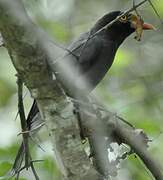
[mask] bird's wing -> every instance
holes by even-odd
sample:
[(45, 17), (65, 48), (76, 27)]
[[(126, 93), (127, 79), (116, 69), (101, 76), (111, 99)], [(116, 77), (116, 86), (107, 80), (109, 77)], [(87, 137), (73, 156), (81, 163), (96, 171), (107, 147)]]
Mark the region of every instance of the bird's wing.
[(78, 36), (78, 38), (73, 41), (75, 42), (72, 42), (68, 48), (69, 50), (73, 52), (77, 52), (78, 48), (79, 50), (80, 48), (87, 40), (89, 36), (89, 32), (88, 32), (81, 34), (79, 38)]
[(103, 44), (101, 38), (100, 38), (97, 36), (94, 37), (89, 39), (90, 36), (88, 32), (84, 34), (70, 46), (69, 50), (72, 51), (72, 55), (75, 56), (76, 61), (77, 61), (81, 71), (84, 72), (88, 71), (93, 64), (97, 61), (98, 57), (99, 56), (102, 49)]
[(24, 146), (22, 141), (20, 148), (19, 146), (19, 149), (16, 156), (14, 163), (12, 167), (7, 173), (4, 177), (4, 179), (9, 179), (14, 176), (18, 173), (19, 173), (20, 168), (21, 169), (24, 157)]
[[(33, 104), (29, 112), (27, 119), (27, 127), (29, 131), (32, 131), (36, 129), (38, 130), (40, 129), (39, 125), (43, 122), (40, 116), (40, 115), (37, 105), (36, 101), (34, 100)], [(6, 175), (5, 177), (7, 178), (7, 179), (12, 177), (16, 175), (21, 170), (25, 154), (25, 150), (24, 147), (23, 142), (22, 142), (17, 153), (14, 163), (12, 167)], [(34, 132), (30, 133), (30, 135), (34, 134), (32, 133)], [(29, 157), (28, 157), (29, 159), (31, 158)]]
[(37, 105), (36, 101), (34, 100), (31, 108), (28, 114), (27, 121), (27, 125), (29, 130), (31, 130), (31, 127), (33, 122), (32, 121), (33, 119), (39, 111)]

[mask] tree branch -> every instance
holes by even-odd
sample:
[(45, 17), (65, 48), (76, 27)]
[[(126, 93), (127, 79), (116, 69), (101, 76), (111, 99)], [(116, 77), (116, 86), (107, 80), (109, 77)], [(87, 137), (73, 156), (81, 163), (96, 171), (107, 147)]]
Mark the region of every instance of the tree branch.
[[(58, 83), (54, 80), (52, 75), (49, 71), (48, 62), (53, 62), (53, 68), (55, 73), (55, 66), (54, 62), (56, 50), (54, 46), (49, 49), (54, 53), (51, 55), (47, 46), (50, 42), (46, 34), (36, 27), (27, 15), (23, 6), (21, 0), (0, 0), (0, 30), (2, 34), (5, 46), (18, 73), (21, 78), (30, 91), (32, 96), (36, 100), (42, 117), (45, 121), (53, 145), (59, 168), (63, 176), (63, 179), (80, 180), (90, 179), (91, 180), (99, 180), (99, 174), (92, 166), (88, 157), (82, 148), (77, 121), (73, 113), (73, 107), (71, 102), (67, 101), (65, 94)], [(146, 149), (141, 141), (137, 144), (133, 143), (138, 140), (137, 136), (133, 135), (135, 131), (132, 127), (125, 126), (115, 120), (112, 116), (108, 121), (103, 121), (99, 123), (101, 127), (105, 126), (106, 131), (102, 132), (98, 128), (98, 123), (94, 130), (100, 134), (95, 134), (96, 137), (113, 136), (117, 142), (123, 142), (131, 146), (140, 157), (153, 174), (157, 180), (163, 180), (160, 168), (155, 161), (151, 158)], [(96, 123), (98, 116), (95, 112), (95, 118), (90, 118)], [(86, 123), (86, 127), (90, 127)], [(142, 2), (148, 1), (146, 0)]]
[[(76, 120), (72, 110), (73, 108), (71, 103), (67, 101), (65, 96), (62, 90), (58, 84), (54, 81), (47, 65), (47, 59), (50, 58), (44, 48), (43, 49), (44, 44), (49, 43), (48, 38), (41, 39), (41, 37), (46, 37), (47, 35), (36, 27), (29, 18), (25, 11), (23, 6), (21, 0), (0, 0), (0, 30), (6, 47), (19, 76), (21, 77), (23, 81), (30, 91), (33, 98), (36, 99), (42, 118), (44, 119), (49, 132), (54, 149), (57, 162), (63, 176), (63, 179), (70, 179), (74, 180), (83, 179), (98, 179), (98, 173), (94, 169), (90, 163), (89, 159), (86, 154), (82, 148), (80, 140), (79, 132)], [(53, 50), (55, 51), (54, 45)]]
[[(151, 154), (147, 151), (147, 146), (148, 140), (146, 136), (143, 131), (139, 129), (139, 130), (129, 126), (127, 128), (125, 123), (121, 121), (120, 122), (118, 117), (115, 117), (115, 118), (105, 118), (104, 122), (106, 123), (107, 121), (108, 133), (108, 137), (110, 137), (110, 127), (114, 127), (112, 128), (112, 132), (113, 138), (119, 139), (118, 141), (122, 143), (124, 143), (130, 146), (134, 152), (135, 153), (137, 154), (149, 170), (155, 178), (157, 180), (163, 180), (163, 169), (160, 164), (158, 160), (154, 159)], [(113, 121), (112, 119), (113, 119), (115, 120)]]
[[(156, 180), (163, 180), (163, 169), (161, 165), (158, 160), (157, 160), (147, 151), (148, 145), (149, 140), (147, 136), (143, 131), (142, 129), (137, 129), (129, 124), (126, 120), (120, 117), (115, 114), (110, 112), (106, 109), (97, 103), (92, 103), (95, 104), (97, 109), (99, 113), (103, 112), (102, 114), (102, 118), (101, 118), (96, 121), (96, 116), (93, 114), (89, 115), (89, 113), (87, 118), (83, 118), (82, 124), (86, 127), (93, 127), (93, 131), (92, 135), (95, 132), (100, 134), (100, 135), (104, 137), (108, 137), (108, 147), (112, 142), (120, 144), (124, 143), (130, 146), (133, 152), (137, 154), (154, 177), (155, 177)], [(77, 102), (84, 107), (86, 108), (84, 109), (88, 109), (93, 105), (86, 102), (78, 101), (74, 100), (76, 102)], [(112, 170), (112, 172), (110, 168), (110, 175), (115, 173), (116, 171), (117, 170)], [(110, 164), (109, 168), (113, 167), (116, 168), (115, 166), (111, 165)], [(98, 142), (98, 139), (96, 139), (96, 142)], [(100, 123), (99, 120), (100, 120), (102, 121)]]

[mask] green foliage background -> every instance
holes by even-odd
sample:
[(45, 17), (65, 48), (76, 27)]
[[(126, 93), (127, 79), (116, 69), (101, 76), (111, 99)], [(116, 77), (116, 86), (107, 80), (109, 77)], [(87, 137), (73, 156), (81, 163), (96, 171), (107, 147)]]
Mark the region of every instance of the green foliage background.
[[(114, 64), (102, 82), (99, 84), (94, 93), (98, 95), (99, 99), (103, 101), (109, 109), (124, 117), (131, 123), (138, 128), (143, 129), (147, 132), (152, 141), (149, 149), (154, 156), (163, 162), (162, 150), (163, 146), (162, 136), (163, 126), (162, 120), (163, 112), (163, 36), (163, 27), (148, 3), (147, 3), (140, 8), (140, 12), (145, 20), (155, 25), (158, 31), (148, 32), (144, 33), (142, 41), (138, 42), (134, 40), (134, 35), (130, 36), (123, 44), (120, 48), (116, 56)], [(36, 23), (40, 26), (57, 42), (65, 46), (69, 45), (73, 39), (79, 36), (83, 32), (88, 30), (96, 21), (99, 18), (106, 13), (115, 10), (125, 10), (132, 6), (132, 0), (71, 0), (24, 0), (25, 5), (28, 13)], [(20, 130), (19, 120), (14, 121), (17, 111), (17, 92), (15, 71), (5, 49), (0, 47), (0, 130), (0, 176), (5, 174), (12, 164), (21, 140), (17, 135)], [(52, 157), (53, 153), (50, 144), (47, 140), (48, 135), (43, 131), (40, 136), (42, 141), (40, 143), (44, 151), (36, 146), (32, 148), (33, 157), (46, 160), (43, 162), (37, 163), (36, 167), (41, 179), (55, 180), (60, 179), (58, 171)], [(146, 180), (151, 179), (151, 176), (139, 159), (131, 156), (121, 164), (119, 174), (115, 179), (128, 180)], [(163, 0), (152, 0), (163, 20)], [(30, 95), (26, 93), (25, 102), (27, 113), (31, 103)], [(30, 172), (24, 172), (20, 177), (30, 180), (33, 178)]]

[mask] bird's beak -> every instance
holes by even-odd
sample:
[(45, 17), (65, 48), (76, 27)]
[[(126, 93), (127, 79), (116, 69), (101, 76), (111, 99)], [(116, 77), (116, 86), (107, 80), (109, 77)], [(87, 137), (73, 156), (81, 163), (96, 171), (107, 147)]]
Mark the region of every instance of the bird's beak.
[(144, 30), (156, 30), (156, 29), (152, 24), (146, 23), (139, 17), (136, 15), (132, 14), (131, 17), (131, 23), (132, 27), (136, 28), (134, 29), (141, 28)]
[(156, 30), (156, 28), (151, 24), (147, 23), (143, 23), (143, 24), (142, 28), (143, 26), (143, 30)]
[(155, 30), (156, 28), (151, 24), (145, 23), (142, 19), (142, 18), (137, 16), (133, 14), (131, 16), (130, 22), (131, 20), (131, 25), (135, 30), (136, 34), (135, 39), (138, 39), (136, 40), (140, 41), (142, 36), (143, 30)]

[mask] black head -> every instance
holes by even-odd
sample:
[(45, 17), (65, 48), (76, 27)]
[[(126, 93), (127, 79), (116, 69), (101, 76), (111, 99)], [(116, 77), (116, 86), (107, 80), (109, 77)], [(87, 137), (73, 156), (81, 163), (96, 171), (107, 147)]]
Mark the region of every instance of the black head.
[[(129, 13), (129, 14), (123, 16), (113, 24), (104, 31), (101, 33), (111, 40), (116, 42), (117, 45), (120, 45), (127, 37), (138, 29), (138, 25), (140, 24), (140, 18), (133, 14)], [(98, 21), (93, 28), (92, 31), (95, 31), (92, 33), (94, 33), (109, 23), (115, 19), (119, 16), (123, 14), (122, 13), (121, 11), (116, 11), (109, 13), (105, 15), (99, 20)], [(146, 27), (147, 24), (142, 22), (142, 30), (147, 28)], [(147, 29), (151, 29), (154, 27), (150, 26), (151, 27)]]

